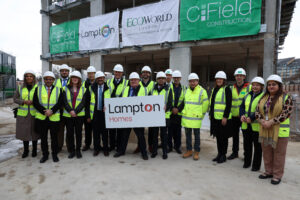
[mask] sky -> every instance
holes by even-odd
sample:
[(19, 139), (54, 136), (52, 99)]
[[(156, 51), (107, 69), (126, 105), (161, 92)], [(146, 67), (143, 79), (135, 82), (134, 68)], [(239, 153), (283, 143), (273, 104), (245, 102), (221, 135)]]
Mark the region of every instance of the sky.
[[(17, 76), (18, 78), (22, 78), (23, 74), (26, 70), (31, 69), (37, 72), (41, 72), (41, 63), (40, 59), (41, 51), (41, 25), (40, 4), (40, 0), (0, 0), (0, 50), (16, 56)], [(298, 1), (296, 7), (290, 30), (280, 54), (279, 53), (279, 58), (294, 57), (300, 58), (300, 52), (299, 48), (300, 40), (300, 1)]]

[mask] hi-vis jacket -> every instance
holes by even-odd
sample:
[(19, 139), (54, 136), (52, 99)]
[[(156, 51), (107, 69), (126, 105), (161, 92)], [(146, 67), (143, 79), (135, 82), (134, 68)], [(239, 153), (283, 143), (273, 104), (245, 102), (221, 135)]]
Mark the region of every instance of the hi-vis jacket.
[(172, 105), (172, 99), (173, 95), (172, 92), (166, 84), (159, 89), (157, 84), (156, 83), (150, 94), (151, 95), (155, 96), (162, 95), (164, 96), (164, 100), (166, 108), (165, 113), (166, 113), (165, 115), (166, 119), (169, 119), (170, 117)]
[[(20, 99), (24, 101), (29, 100), (33, 101), (33, 98), (35, 90), (37, 86), (38, 85), (34, 85), (30, 91), (30, 93), (27, 88), (28, 87), (24, 87), (20, 86), (18, 88), (20, 96)], [(19, 105), (17, 115), (19, 116), (26, 117), (30, 112), (31, 116), (35, 116), (36, 112), (36, 111), (33, 105), (34, 104), (30, 105), (22, 104), (24, 105)]]

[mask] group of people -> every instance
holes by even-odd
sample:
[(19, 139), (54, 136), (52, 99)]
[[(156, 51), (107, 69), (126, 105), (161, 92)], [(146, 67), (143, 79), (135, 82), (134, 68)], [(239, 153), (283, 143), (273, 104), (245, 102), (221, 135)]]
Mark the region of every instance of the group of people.
[[(224, 71), (217, 72), (215, 76), (215, 84), (209, 97), (207, 92), (199, 83), (199, 76), (195, 73), (188, 74), (188, 87), (181, 84), (182, 75), (180, 71), (169, 70), (157, 72), (155, 81), (151, 80), (152, 72), (150, 66), (144, 66), (141, 71), (141, 76), (136, 72), (130, 73), (128, 81), (124, 77), (124, 70), (121, 64), (115, 65), (113, 69), (113, 78), (105, 81), (105, 74), (91, 66), (87, 70), (88, 77), (84, 82), (79, 71), (70, 72), (70, 67), (64, 64), (60, 68), (60, 78), (56, 79), (52, 71), (48, 71), (43, 74), (43, 84), (36, 84), (35, 72), (29, 70), (24, 73), (24, 82), (17, 90), (13, 100), (19, 105), (17, 113), (16, 137), (24, 142), (23, 159), (29, 155), (29, 141), (32, 141), (32, 157), (37, 156), (37, 140), (41, 139), (42, 156), (40, 163), (46, 162), (49, 156), (48, 143), (48, 131), (50, 129), (52, 158), (54, 162), (59, 162), (58, 153), (62, 150), (64, 143), (64, 131), (66, 127), (66, 143), (69, 159), (82, 157), (81, 151), (89, 151), (93, 139), (94, 157), (102, 151), (105, 156), (109, 156), (110, 151), (116, 150), (114, 157), (119, 157), (125, 155), (130, 134), (132, 129), (128, 128), (107, 129), (105, 123), (105, 109), (104, 102), (106, 98), (128, 98), (136, 96), (159, 95), (164, 95), (166, 127), (148, 127), (148, 150), (145, 137), (145, 128), (132, 128), (137, 137), (137, 147), (134, 153), (140, 153), (143, 159), (148, 161), (148, 151), (153, 159), (158, 155), (159, 137), (161, 141), (162, 158), (167, 159), (170, 152), (174, 150), (181, 155), (181, 144), (182, 126), (185, 130), (186, 140), (186, 151), (182, 154), (183, 158), (191, 157), (195, 160), (199, 160), (200, 144), (200, 129), (204, 116), (208, 111), (211, 124), (210, 132), (212, 136), (216, 138), (218, 155), (212, 160), (220, 164), (238, 157), (240, 128), (242, 129), (244, 142), (244, 169), (251, 166), (252, 171), (260, 171), (262, 154), (266, 171), (258, 177), (262, 179), (272, 178), (271, 183), (276, 184), (280, 183), (284, 169), (286, 150), (289, 134), (289, 119), (293, 106), (291, 97), (283, 91), (283, 84), (280, 76), (274, 75), (269, 76), (265, 83), (264, 79), (256, 76), (250, 83), (245, 81), (246, 73), (243, 68), (236, 69), (234, 74), (236, 82), (232, 85), (227, 85), (227, 77)], [(227, 158), (228, 140), (231, 136), (233, 142), (231, 155)], [(85, 128), (85, 146), (81, 149), (83, 124)], [(194, 134), (194, 144), (192, 144), (192, 134)]]

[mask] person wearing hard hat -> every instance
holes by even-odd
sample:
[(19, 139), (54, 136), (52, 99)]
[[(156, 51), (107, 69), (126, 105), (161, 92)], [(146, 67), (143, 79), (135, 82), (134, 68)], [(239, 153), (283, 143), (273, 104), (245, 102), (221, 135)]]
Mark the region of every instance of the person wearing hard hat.
[(166, 77), (166, 83), (169, 87), (172, 83), (172, 73), (173, 73), (172, 69), (168, 69), (165, 71)]
[(86, 113), (89, 115), (86, 117), (92, 121), (93, 133), (93, 141), (94, 151), (93, 155), (96, 156), (98, 155), (101, 149), (100, 143), (100, 137), (101, 135), (103, 146), (103, 150), (104, 156), (109, 156), (108, 139), (108, 131), (106, 128), (105, 120), (104, 103), (104, 99), (106, 98), (110, 98), (110, 94), (109, 89), (105, 81), (105, 75), (102, 71), (98, 71), (95, 75), (95, 82), (89, 87), (88, 92), (88, 100), (90, 113)]
[[(92, 124), (90, 120), (86, 120), (88, 119), (86, 117), (84, 120), (85, 139), (85, 145), (82, 150), (82, 151), (86, 151), (90, 149), (90, 146), (92, 142)], [(88, 90), (91, 85), (95, 82), (95, 77), (96, 71), (95, 67), (91, 66), (90, 65), (87, 69), (87, 78), (83, 83), (84, 87)]]
[[(129, 83), (125, 89), (122, 93), (122, 97), (127, 97), (146, 96), (147, 94), (147, 89), (144, 87), (140, 85), (140, 77), (138, 73), (134, 72), (132, 72), (129, 77)], [(144, 128), (133, 128), (134, 131), (138, 139), (138, 146), (141, 152), (143, 160), (148, 160), (148, 157), (146, 149), (146, 143), (144, 135)], [(122, 129), (122, 135), (121, 146), (117, 148), (117, 153), (113, 156), (115, 157), (119, 157), (125, 154), (130, 134), (132, 128), (126, 128)]]
[(265, 172), (258, 177), (261, 179), (265, 179), (272, 178), (270, 183), (276, 185), (280, 183), (284, 172), (285, 159), (286, 155), (287, 146), (290, 133), (290, 119), (289, 119), (293, 109), (293, 101), (290, 95), (283, 91), (283, 84), (282, 80), (280, 76), (273, 74), (275, 75), (270, 75), (267, 79), (266, 89), (265, 93), (259, 102), (256, 111), (256, 118), (260, 124), (259, 137), (262, 147), (264, 164), (265, 168)]
[(232, 154), (227, 158), (230, 160), (234, 159), (238, 157), (239, 145), (239, 133), (240, 131), (241, 123), (239, 115), (239, 109), (243, 99), (251, 90), (251, 85), (249, 82), (245, 82), (246, 74), (245, 70), (243, 68), (239, 68), (235, 70), (234, 74), (236, 82), (235, 84), (230, 87), (231, 88), (232, 96), (232, 106), (231, 110), (232, 114), (232, 132), (231, 130), (233, 143), (232, 148)]
[(210, 107), (209, 116), (211, 123), (210, 131), (212, 136), (216, 137), (218, 154), (213, 160), (213, 161), (218, 163), (222, 163), (226, 162), (226, 157), (228, 145), (228, 132), (230, 132), (230, 125), (232, 117), (231, 111), (232, 99), (232, 95), (231, 90), (226, 84), (227, 77), (224, 71), (218, 71), (215, 76), (216, 82), (215, 86), (212, 91), (210, 98)]
[[(59, 88), (64, 88), (70, 81), (69, 76), (70, 72), (70, 68), (68, 65), (64, 64), (59, 67), (60, 77), (61, 78), (56, 79), (54, 83), (55, 86)], [(66, 120), (64, 116), (63, 118), (63, 108), (64, 110), (63, 106), (60, 110), (61, 117), (60, 118), (60, 122), (58, 136), (58, 151), (59, 153), (62, 149), (64, 144), (64, 135), (66, 123)]]
[[(256, 171), (260, 170), (261, 165), (262, 153), (261, 146), (258, 140), (259, 132), (258, 134), (259, 128), (259, 124), (255, 117), (255, 113), (257, 105), (259, 101), (263, 95), (264, 79), (260, 77), (256, 77), (251, 81), (252, 89), (244, 98), (240, 107), (240, 119), (242, 123), (243, 138), (244, 150), (244, 163), (243, 168), (248, 168), (252, 165), (252, 171)], [(253, 163), (252, 160), (252, 151), (254, 145), (254, 150)]]
[[(114, 77), (107, 82), (109, 89), (111, 98), (121, 97), (122, 92), (125, 88), (127, 86), (128, 82), (129, 81), (124, 78), (123, 79), (124, 70), (122, 65), (120, 64), (116, 64), (113, 69)], [(115, 149), (117, 147), (115, 146), (120, 146), (121, 137), (122, 137), (121, 133), (118, 133), (118, 129), (109, 129), (109, 137), (110, 151)]]
[(59, 109), (63, 106), (63, 91), (61, 88), (54, 86), (55, 76), (53, 72), (48, 71), (43, 74), (44, 85), (40, 85), (36, 87), (33, 99), (33, 104), (36, 110), (35, 119), (36, 117), (36, 127), (37, 131), (40, 135), (41, 139), (41, 147), (43, 156), (40, 160), (40, 163), (45, 163), (48, 159), (49, 154), (48, 147), (48, 130), (50, 130), (51, 142), (52, 158), (54, 162), (58, 162), (59, 160), (57, 156), (58, 152), (58, 136), (57, 136), (59, 129), (60, 117), (60, 113)]
[(34, 126), (35, 128), (35, 115), (36, 111), (33, 105), (33, 100), (34, 92), (37, 86), (35, 72), (31, 70), (27, 70), (24, 74), (24, 80), (23, 84), (19, 86), (15, 93), (13, 98), (15, 103), (19, 105), (18, 107), (16, 121), (16, 138), (23, 141), (23, 145), (24, 149), (22, 156), (22, 158), (26, 158), (29, 153), (29, 141), (32, 141), (32, 157), (37, 157), (37, 142), (40, 137), (36, 132)]
[[(161, 71), (157, 73), (156, 78), (157, 83), (155, 85), (150, 94), (151, 95), (155, 96), (162, 95), (164, 96), (165, 108), (166, 123), (168, 126), (169, 122), (170, 116), (170, 111), (172, 107), (172, 99), (173, 95), (171, 90), (170, 90), (168, 85), (166, 83), (166, 74)], [(163, 160), (168, 158), (167, 151), (167, 127), (152, 127), (148, 129), (152, 129), (153, 137), (151, 140), (153, 141), (151, 158), (155, 158), (157, 156), (158, 142), (158, 134), (160, 130), (160, 135), (162, 144), (163, 156), (162, 155)]]
[[(180, 83), (182, 76), (181, 71), (177, 70), (172, 73), (173, 81), (173, 82), (170, 86), (170, 90), (172, 91), (173, 97), (172, 107), (170, 115), (170, 123), (168, 127), (168, 153), (172, 151), (173, 147), (175, 151), (179, 154), (181, 154), (182, 153), (181, 148), (181, 128), (182, 130), (181, 123), (182, 113), (180, 112), (178, 108), (183, 104), (183, 100), (186, 92), (186, 87), (182, 85)], [(173, 145), (173, 141), (174, 139), (174, 143)]]
[[(183, 154), (183, 158), (187, 158), (193, 156), (194, 161), (199, 159), (200, 145), (200, 130), (204, 116), (208, 109), (209, 102), (208, 101), (208, 97), (207, 93), (205, 89), (199, 85), (199, 78), (196, 73), (192, 73), (188, 76), (189, 86), (184, 96), (184, 99), (182, 104), (179, 109), (181, 110), (183, 107), (182, 114), (182, 119), (181, 124), (185, 129), (186, 139), (186, 143), (187, 151)], [(192, 149), (192, 132), (194, 132), (195, 141), (194, 144), (194, 154)]]

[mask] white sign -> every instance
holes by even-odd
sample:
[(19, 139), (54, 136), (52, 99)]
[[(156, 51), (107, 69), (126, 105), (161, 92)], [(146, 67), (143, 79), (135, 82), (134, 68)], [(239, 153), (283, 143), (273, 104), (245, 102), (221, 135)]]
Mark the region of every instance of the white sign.
[(119, 48), (119, 30), (118, 26), (119, 16), (119, 11), (107, 14), (93, 17), (85, 18), (80, 20), (79, 31), (79, 50), (94, 50), (114, 48)]
[(124, 10), (122, 18), (122, 42), (123, 46), (144, 45), (149, 44), (153, 44), (167, 42), (173, 42), (178, 41), (179, 36), (178, 32), (179, 4), (179, 0), (167, 0), (156, 3), (138, 7)]
[(104, 104), (105, 102), (105, 112), (106, 128), (126, 128), (149, 127), (153, 127), (166, 126), (165, 114), (164, 107), (164, 95), (158, 96), (151, 96), (135, 97), (113, 98), (105, 99)]

